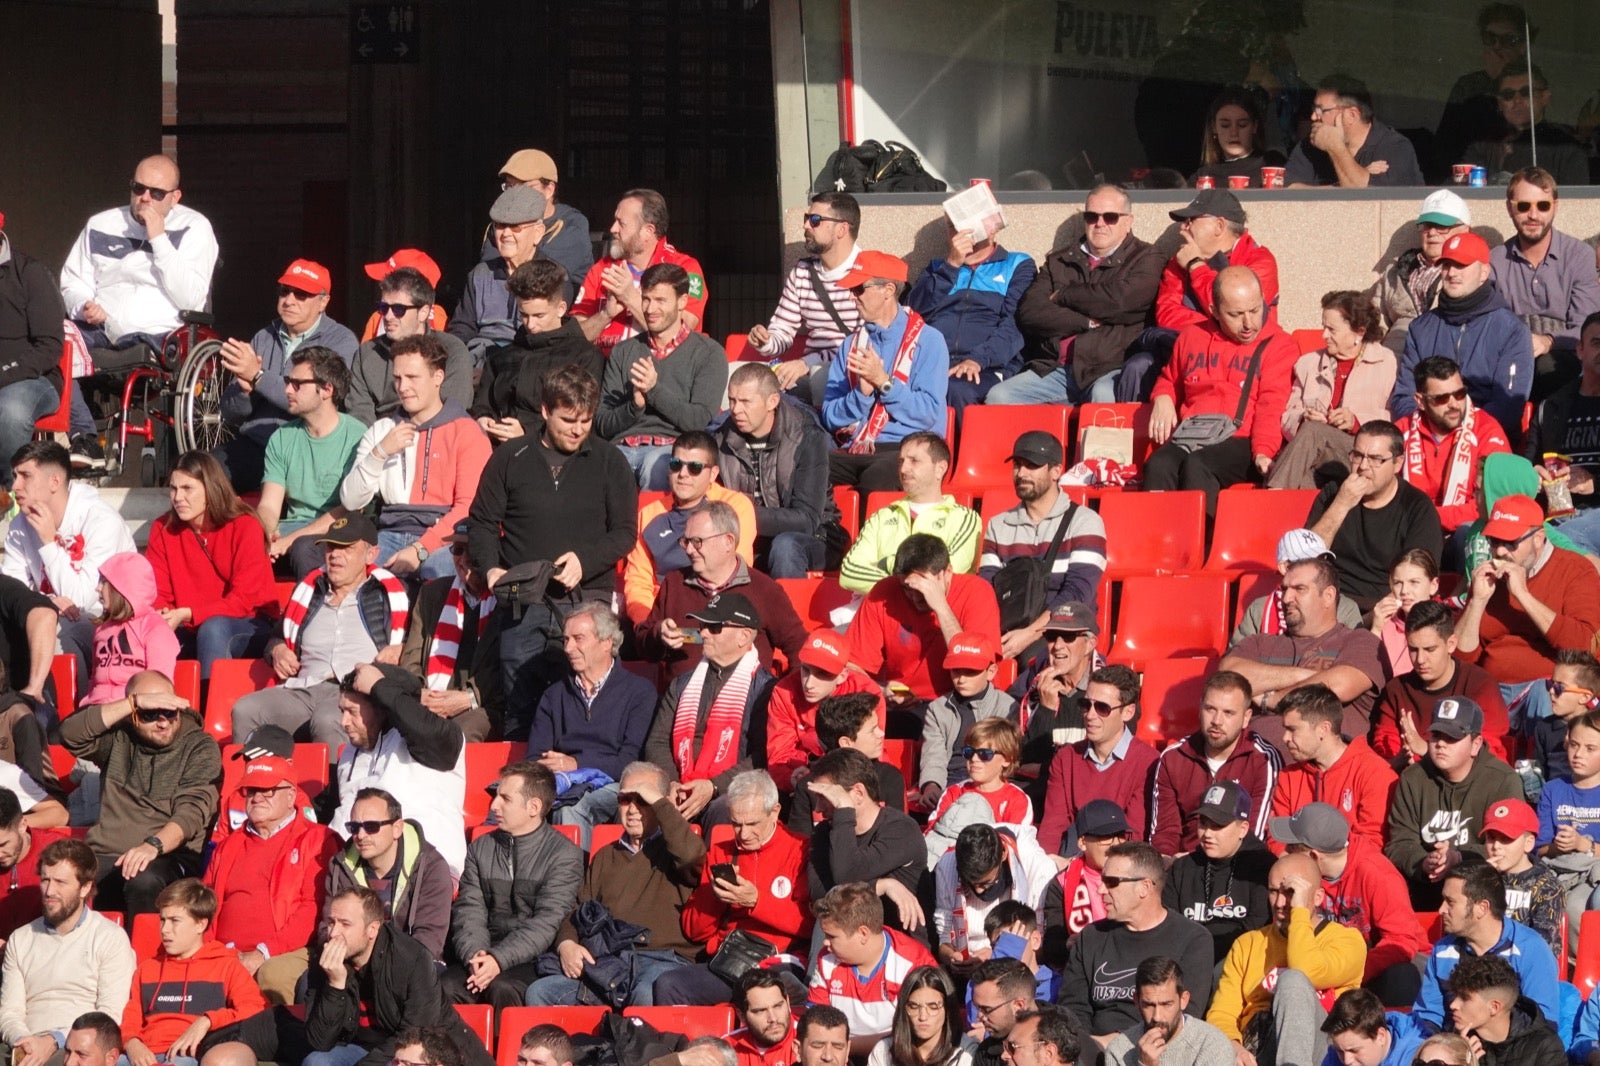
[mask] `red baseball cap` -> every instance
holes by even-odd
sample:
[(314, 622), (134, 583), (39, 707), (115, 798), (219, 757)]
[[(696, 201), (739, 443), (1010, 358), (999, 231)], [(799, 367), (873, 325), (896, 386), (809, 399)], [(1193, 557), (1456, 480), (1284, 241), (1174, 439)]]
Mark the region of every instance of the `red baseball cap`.
[(1515, 541), (1533, 529), (1541, 527), (1545, 521), (1544, 511), (1537, 501), (1525, 495), (1504, 496), (1494, 504), (1483, 530), (1484, 537), (1505, 541)]
[(327, 268), (313, 261), (305, 259), (296, 259), (285, 270), (278, 280), (279, 284), (313, 295), (331, 292), (331, 274)]
[(1490, 251), (1484, 239), (1469, 231), (1451, 236), (1445, 243), (1438, 257), (1439, 261), (1463, 265), (1475, 263), (1489, 264), (1490, 258)]
[(1480, 838), (1491, 831), (1496, 831), (1514, 841), (1524, 833), (1539, 833), (1539, 818), (1533, 807), (1521, 800), (1507, 799), (1493, 804), (1485, 814), (1483, 826), (1479, 834)]
[(407, 267), (417, 270), (434, 286), (438, 286), (442, 273), (440, 267), (428, 254), (418, 249), (406, 248), (395, 251), (386, 261), (367, 264), (364, 269), (368, 277), (380, 281), (394, 270)]
[(239, 791), (248, 788), (271, 788), (287, 784), (292, 785), (295, 781), (295, 774), (291, 763), (280, 756), (268, 755), (248, 761), (238, 787)]
[(832, 676), (842, 672), (848, 664), (848, 647), (841, 635), (830, 629), (818, 629), (807, 636), (806, 641), (797, 655), (800, 662)]
[(997, 659), (997, 651), (992, 641), (985, 635), (974, 632), (963, 632), (958, 634), (950, 641), (943, 665), (946, 670), (956, 669), (983, 670), (994, 665)]
[(875, 279), (890, 280), (903, 283), (908, 280), (908, 266), (904, 260), (884, 252), (864, 250), (859, 252), (855, 263), (847, 273), (836, 282), (839, 287), (848, 289)]

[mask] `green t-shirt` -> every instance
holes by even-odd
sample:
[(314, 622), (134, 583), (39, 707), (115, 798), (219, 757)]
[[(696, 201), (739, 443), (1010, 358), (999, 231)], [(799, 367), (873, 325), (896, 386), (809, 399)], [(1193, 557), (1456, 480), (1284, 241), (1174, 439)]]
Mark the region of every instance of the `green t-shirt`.
[(313, 438), (297, 418), (272, 433), (266, 449), (263, 482), (281, 485), (286, 492), (281, 523), (302, 525), (329, 511), (339, 503), (339, 485), (352, 465), (359, 442), (367, 427), (352, 415), (341, 413), (337, 428), (322, 439)]

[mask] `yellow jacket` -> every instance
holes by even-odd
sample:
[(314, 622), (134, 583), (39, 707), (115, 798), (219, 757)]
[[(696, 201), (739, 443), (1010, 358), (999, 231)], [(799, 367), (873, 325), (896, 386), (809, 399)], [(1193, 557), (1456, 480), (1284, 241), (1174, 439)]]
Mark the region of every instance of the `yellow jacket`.
[[(637, 519), (639, 533), (634, 547), (626, 557), (623, 574), (623, 593), (626, 617), (636, 625), (649, 615), (660, 589), (660, 576), (656, 571), (654, 554), (648, 546), (653, 538), (676, 537), (682, 528), (683, 516), (670, 515), (672, 504), (670, 494), (666, 501), (655, 499), (639, 508)], [(714, 482), (707, 486), (706, 497), (708, 501), (729, 503), (739, 518), (740, 534), (737, 550), (739, 557), (749, 566), (754, 567), (753, 551), (756, 534), (756, 518), (753, 504), (748, 496)]]
[(1301, 971), (1317, 991), (1325, 993), (1329, 1004), (1340, 994), (1361, 985), (1367, 947), (1363, 935), (1357, 930), (1327, 920), (1314, 927), (1309, 910), (1297, 907), (1291, 910), (1287, 935), (1280, 934), (1274, 925), (1247, 932), (1235, 941), (1224, 960), (1222, 973), (1206, 1014), (1205, 1020), (1236, 1042), (1253, 1015), (1270, 1008), (1272, 995), (1269, 978), (1275, 987), (1278, 970), (1286, 968)]
[(938, 502), (918, 506), (914, 522), (909, 502), (903, 497), (880, 509), (866, 519), (855, 542), (846, 553), (841, 564), (839, 583), (844, 589), (864, 595), (891, 572), (899, 545), (914, 532), (935, 535), (946, 544), (953, 572), (963, 574), (976, 572), (984, 527), (977, 512), (956, 502), (953, 496), (947, 494)]

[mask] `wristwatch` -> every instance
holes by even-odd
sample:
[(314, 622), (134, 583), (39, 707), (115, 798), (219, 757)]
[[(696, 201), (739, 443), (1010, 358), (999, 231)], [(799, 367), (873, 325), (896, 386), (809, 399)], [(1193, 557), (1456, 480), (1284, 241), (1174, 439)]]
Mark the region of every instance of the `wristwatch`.
[(153, 834), (145, 838), (144, 843), (150, 844), (156, 850), (159, 855), (164, 853), (164, 847), (162, 842), (158, 835)]
[(880, 396), (888, 396), (895, 384), (894, 380), (892, 377), (887, 380), (879, 387), (878, 392)]
[(417, 554), (419, 565), (427, 560), (430, 554), (429, 550), (419, 542), (412, 545)]

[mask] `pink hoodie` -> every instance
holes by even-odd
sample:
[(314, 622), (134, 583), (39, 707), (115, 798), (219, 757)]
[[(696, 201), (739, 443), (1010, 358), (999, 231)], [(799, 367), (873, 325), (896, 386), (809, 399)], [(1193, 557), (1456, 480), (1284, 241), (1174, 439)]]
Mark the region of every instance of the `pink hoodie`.
[(91, 656), (91, 686), (80, 701), (80, 706), (98, 705), (122, 698), (126, 684), (134, 675), (145, 670), (156, 670), (171, 679), (180, 650), (178, 637), (155, 609), (156, 586), (153, 568), (143, 555), (132, 551), (112, 555), (100, 567), (100, 576), (130, 602), (134, 610), (133, 618), (121, 623), (103, 622), (96, 626)]

